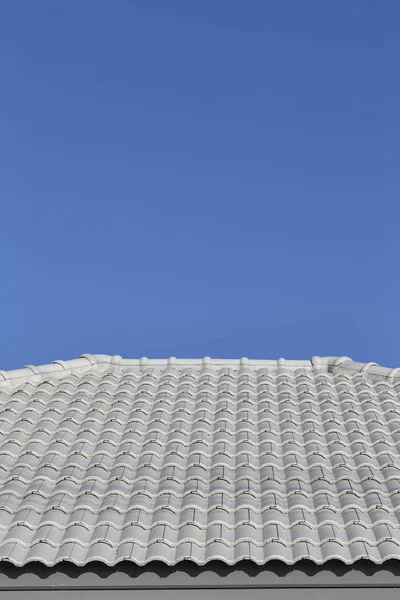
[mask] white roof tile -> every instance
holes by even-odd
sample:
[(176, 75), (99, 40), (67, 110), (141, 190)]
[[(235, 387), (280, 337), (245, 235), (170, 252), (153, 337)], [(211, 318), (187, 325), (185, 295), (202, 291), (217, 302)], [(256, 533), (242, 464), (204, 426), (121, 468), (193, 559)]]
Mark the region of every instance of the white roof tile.
[(103, 355), (85, 355), (78, 359), (0, 373), (0, 557), (17, 565), (36, 560), (51, 566), (64, 559), (82, 565), (97, 559), (109, 565), (128, 559), (141, 565), (157, 559), (172, 565), (187, 558), (200, 564), (216, 559), (232, 564), (245, 558), (260, 564), (276, 558), (291, 564), (305, 557), (319, 564), (335, 557), (349, 564), (363, 557), (378, 563), (400, 555), (400, 371), (335, 357), (314, 358), (309, 361), (220, 360), (210, 359), (127, 360)]

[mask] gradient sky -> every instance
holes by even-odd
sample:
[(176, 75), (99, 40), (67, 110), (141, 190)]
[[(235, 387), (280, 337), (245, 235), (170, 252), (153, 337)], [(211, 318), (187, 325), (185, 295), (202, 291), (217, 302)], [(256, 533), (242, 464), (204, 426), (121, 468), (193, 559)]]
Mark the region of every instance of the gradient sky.
[(396, 0), (297, 1), (235, 0), (134, 0), (65, 2), (20, 0), (0, 3), (0, 370), (93, 353), (119, 354), (125, 357), (191, 357), (308, 358), (314, 355), (346, 355), (358, 360), (399, 367), (400, 301), (399, 178), (400, 97), (399, 41), (400, 3)]

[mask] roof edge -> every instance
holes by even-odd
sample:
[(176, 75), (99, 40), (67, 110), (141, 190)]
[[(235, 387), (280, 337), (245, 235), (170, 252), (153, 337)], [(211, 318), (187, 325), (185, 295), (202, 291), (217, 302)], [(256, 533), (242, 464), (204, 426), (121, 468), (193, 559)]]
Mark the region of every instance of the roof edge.
[(350, 372), (348, 373), (361, 372), (369, 374), (367, 375), (382, 377), (391, 379), (400, 377), (400, 368), (393, 368), (381, 366), (377, 363), (371, 362), (366, 363), (354, 361), (347, 357), (337, 357), (334, 361), (329, 363), (329, 371), (333, 373), (340, 372)]
[(37, 366), (29, 365), (22, 368), (6, 371), (0, 371), (0, 383), (26, 380), (36, 376), (57, 376), (69, 372), (84, 372), (91, 369), (95, 366), (112, 365), (123, 367), (170, 366), (194, 366), (209, 365), (239, 367), (247, 366), (276, 368), (281, 367), (291, 368), (312, 367), (317, 370), (321, 369), (331, 373), (344, 372), (352, 373), (363, 372), (376, 376), (387, 378), (400, 377), (400, 368), (388, 368), (372, 362), (366, 363), (354, 361), (348, 357), (338, 357), (334, 356), (322, 357), (315, 356), (308, 360), (288, 360), (281, 358), (273, 360), (265, 359), (249, 359), (245, 357), (237, 359), (222, 359), (206, 357), (198, 359), (180, 359), (173, 357), (162, 359), (151, 359), (144, 357), (133, 359), (125, 359), (118, 355), (92, 354), (84, 354), (77, 358), (69, 360), (56, 360), (51, 363)]

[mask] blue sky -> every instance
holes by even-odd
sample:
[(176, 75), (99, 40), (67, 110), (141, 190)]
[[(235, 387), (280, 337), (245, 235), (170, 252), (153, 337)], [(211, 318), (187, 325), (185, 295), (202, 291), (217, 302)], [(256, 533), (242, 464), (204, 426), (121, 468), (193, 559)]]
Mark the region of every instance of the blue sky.
[(173, 0), (61, 2), (20, 0), (0, 6), (1, 93), (0, 98), (0, 369), (72, 358), (86, 352), (136, 356), (306, 358), (316, 355), (347, 355), (355, 359), (399, 367), (400, 302), (399, 177), (399, 35), (400, 5), (396, 0), (300, 1)]

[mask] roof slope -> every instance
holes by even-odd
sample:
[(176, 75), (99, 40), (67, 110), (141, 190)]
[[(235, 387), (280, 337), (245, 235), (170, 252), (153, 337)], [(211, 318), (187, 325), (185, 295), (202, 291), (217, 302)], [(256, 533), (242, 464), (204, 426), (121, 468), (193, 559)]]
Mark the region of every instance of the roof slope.
[(79, 359), (0, 373), (0, 558), (21, 565), (34, 560), (50, 565), (65, 560), (81, 565), (97, 559), (111, 565), (126, 559), (142, 564), (158, 559), (172, 565), (187, 558), (201, 565), (216, 558), (230, 564), (246, 558), (260, 564), (276, 558), (291, 564), (305, 557), (319, 564), (335, 557), (349, 564), (363, 557), (379, 563), (391, 558), (400, 559), (400, 372), (375, 365), (356, 363), (347, 358), (314, 358), (310, 361), (194, 360), (129, 360), (101, 355), (85, 355)]

